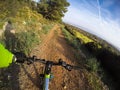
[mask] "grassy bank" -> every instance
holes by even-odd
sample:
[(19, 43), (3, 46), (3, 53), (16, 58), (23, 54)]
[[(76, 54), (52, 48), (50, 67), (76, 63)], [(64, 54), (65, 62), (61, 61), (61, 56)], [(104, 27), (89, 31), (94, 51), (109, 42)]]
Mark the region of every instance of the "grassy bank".
[[(4, 36), (1, 36), (1, 40), (0, 40), (6, 47), (8, 49), (13, 52), (15, 51), (16, 52), (20, 51), (26, 54), (27, 55), (29, 55), (32, 50), (35, 46), (41, 42), (41, 39), (43, 35), (48, 33), (50, 29), (54, 26), (54, 23), (47, 20), (42, 17), (43, 16), (37, 13), (37, 12), (30, 9), (30, 8), (26, 6), (21, 8), (16, 12), (16, 16), (14, 17), (7, 17), (2, 19), (2, 22), (0, 22), (0, 27), (3, 28), (4, 24), (9, 20), (12, 24), (11, 26), (13, 29), (15, 33), (10, 33), (10, 35), (8, 35), (13, 37), (7, 37), (3, 35), (5, 34), (2, 35)], [(10, 38), (12, 39), (10, 40), (9, 38)]]
[[(87, 80), (88, 80), (89, 85), (94, 89), (92, 90), (105, 90), (109, 89), (107, 87), (102, 80), (102, 79), (104, 76), (102, 68), (101, 69), (100, 64), (97, 60), (96, 57), (89, 52), (85, 46), (86, 42), (87, 43), (93, 42), (93, 40), (81, 33), (80, 33), (76, 30), (75, 29), (73, 30), (70, 29), (68, 30), (64, 28), (62, 28), (63, 32), (64, 35), (68, 43), (69, 44), (77, 50), (75, 51), (79, 51), (82, 52), (82, 56), (84, 60), (82, 61), (85, 61), (82, 66), (84, 66), (85, 70), (83, 71)], [(81, 55), (77, 54), (77, 57), (81, 57)], [(98, 45), (99, 48), (102, 48), (100, 47), (102, 46)]]

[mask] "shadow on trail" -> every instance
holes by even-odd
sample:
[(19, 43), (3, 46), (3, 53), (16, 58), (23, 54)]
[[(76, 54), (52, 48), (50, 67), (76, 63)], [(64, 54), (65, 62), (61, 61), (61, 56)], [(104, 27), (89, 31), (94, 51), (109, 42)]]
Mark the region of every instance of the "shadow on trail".
[(1, 82), (0, 83), (3, 85), (0, 85), (0, 90), (20, 90), (19, 82), (19, 78), (18, 80), (19, 76), (18, 75), (20, 70), (19, 65), (13, 64), (8, 67), (9, 68), (0, 69), (0, 80)]
[(15, 38), (16, 40), (15, 35), (15, 29), (14, 31), (12, 23), (13, 22), (9, 21), (5, 24), (5, 29), (4, 34), (6, 47), (7, 49), (13, 52), (15, 48), (15, 40), (16, 42)]
[[(36, 67), (34, 63), (32, 63), (34, 70), (35, 71), (31, 71), (33, 72), (35, 72), (35, 77), (32, 76), (31, 73), (32, 72), (27, 70), (24, 65), (21, 65), (22, 68), (29, 79), (30, 80), (31, 80), (33, 84), (41, 90), (42, 88), (41, 82), (42, 82), (44, 81), (41, 81), (40, 76), (40, 74), (38, 72)], [(28, 68), (29, 68), (29, 67), (28, 66)]]

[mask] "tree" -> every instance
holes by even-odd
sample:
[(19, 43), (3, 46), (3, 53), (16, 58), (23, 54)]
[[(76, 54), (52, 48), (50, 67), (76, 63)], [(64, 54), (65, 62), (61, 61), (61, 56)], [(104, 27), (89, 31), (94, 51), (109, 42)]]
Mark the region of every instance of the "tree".
[(39, 13), (40, 13), (46, 18), (50, 20), (59, 21), (61, 21), (61, 18), (65, 15), (63, 14), (67, 12), (67, 8), (70, 4), (66, 1), (68, 0), (40, 0), (39, 7), (38, 5), (39, 9)]

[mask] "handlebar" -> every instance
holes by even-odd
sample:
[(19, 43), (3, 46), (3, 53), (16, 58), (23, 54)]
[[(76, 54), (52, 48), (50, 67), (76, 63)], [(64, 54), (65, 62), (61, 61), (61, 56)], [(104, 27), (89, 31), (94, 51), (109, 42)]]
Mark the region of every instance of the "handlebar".
[(35, 56), (31, 57), (33, 58), (27, 58), (27, 60), (26, 60), (28, 65), (34, 63), (32, 62), (37, 62), (38, 61), (43, 64), (51, 64), (52, 66), (56, 66), (55, 65), (64, 67), (66, 70), (71, 71), (73, 69), (80, 69), (80, 67), (71, 65), (66, 63), (66, 62), (61, 59), (58, 60), (58, 62), (48, 61), (50, 60), (46, 61), (45, 59), (39, 59)]

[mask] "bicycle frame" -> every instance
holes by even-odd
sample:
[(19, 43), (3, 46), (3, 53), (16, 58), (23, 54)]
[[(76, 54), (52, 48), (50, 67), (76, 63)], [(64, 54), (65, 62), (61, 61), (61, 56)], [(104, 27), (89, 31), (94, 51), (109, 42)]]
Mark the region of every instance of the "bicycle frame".
[(44, 81), (43, 90), (49, 90), (49, 83), (51, 76), (51, 70), (53, 63), (54, 62), (48, 61), (47, 61), (45, 66), (44, 77)]

